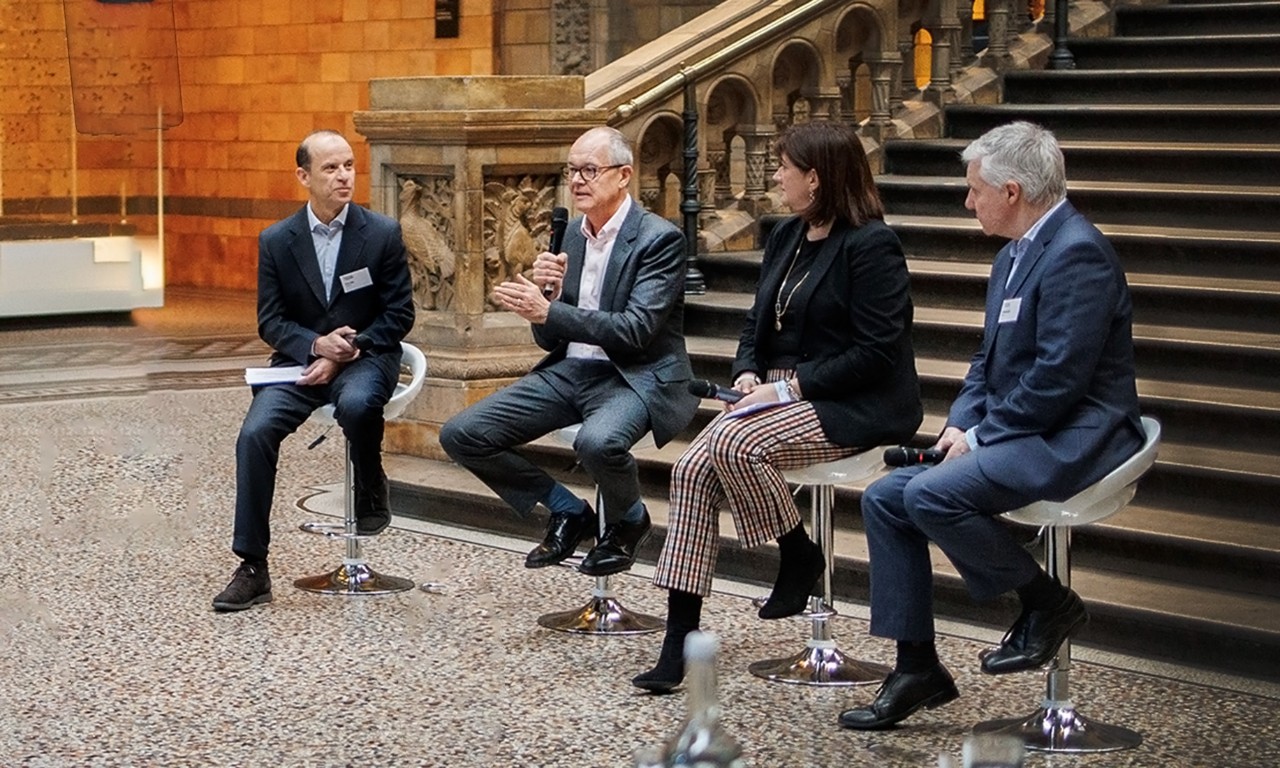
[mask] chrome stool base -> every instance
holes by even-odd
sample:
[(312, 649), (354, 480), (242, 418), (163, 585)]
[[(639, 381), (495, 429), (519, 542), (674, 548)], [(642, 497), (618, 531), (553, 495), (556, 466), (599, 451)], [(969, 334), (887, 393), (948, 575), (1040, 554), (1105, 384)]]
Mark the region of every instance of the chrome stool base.
[(536, 622), (545, 628), (557, 631), (579, 634), (634, 635), (654, 633), (665, 630), (665, 622), (658, 617), (629, 611), (612, 595), (597, 589), (590, 600), (581, 609), (543, 614)]
[(1014, 736), (1022, 740), (1027, 750), (1062, 753), (1097, 753), (1118, 751), (1137, 747), (1142, 741), (1141, 734), (1126, 728), (1093, 721), (1078, 713), (1070, 702), (1046, 702), (1027, 718), (985, 721), (973, 727), (974, 733), (997, 733)]
[(390, 594), (414, 589), (414, 582), (405, 578), (380, 574), (363, 561), (358, 563), (345, 563), (329, 573), (296, 579), (293, 583), (295, 587), (312, 593), (343, 595), (375, 595)]
[(750, 664), (748, 668), (752, 675), (774, 682), (820, 686), (854, 686), (881, 683), (891, 670), (886, 666), (850, 658), (833, 645), (827, 646), (811, 643), (806, 650), (787, 658), (764, 660)]

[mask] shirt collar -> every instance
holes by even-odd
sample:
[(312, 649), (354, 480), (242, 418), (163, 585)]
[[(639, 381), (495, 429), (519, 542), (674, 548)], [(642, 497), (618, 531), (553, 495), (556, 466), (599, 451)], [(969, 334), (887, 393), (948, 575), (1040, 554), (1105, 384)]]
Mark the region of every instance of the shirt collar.
[(308, 221), (310, 230), (314, 232), (317, 227), (323, 227), (331, 230), (335, 228), (345, 227), (345, 223), (349, 210), (350, 204), (345, 204), (331, 222), (327, 225), (321, 222), (315, 214), (309, 201), (305, 207), (307, 212)]
[(585, 238), (591, 242), (612, 240), (620, 230), (623, 222), (630, 211), (632, 200), (628, 193), (615, 212), (599, 231), (593, 236), (589, 230), (589, 223), (586, 217), (582, 217), (581, 230)]
[(1025, 244), (1018, 253), (1024, 252), (1037, 235), (1049, 218), (1066, 203), (1066, 198), (1063, 197), (1040, 217), (1017, 242)]

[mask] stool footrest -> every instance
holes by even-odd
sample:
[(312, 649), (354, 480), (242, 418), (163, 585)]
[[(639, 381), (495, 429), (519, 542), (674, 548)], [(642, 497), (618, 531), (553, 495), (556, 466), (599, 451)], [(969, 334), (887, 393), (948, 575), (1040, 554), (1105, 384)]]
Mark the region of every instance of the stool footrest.
[(330, 539), (353, 540), (368, 540), (376, 537), (357, 533), (347, 533), (344, 523), (307, 522), (299, 525), (299, 529), (308, 533), (323, 535)]
[(580, 634), (634, 635), (658, 632), (665, 629), (665, 622), (657, 617), (633, 612), (623, 607), (619, 601), (612, 597), (593, 596), (581, 609), (544, 614), (536, 620), (539, 625), (552, 630)]
[(772, 682), (819, 686), (852, 686), (882, 683), (891, 670), (886, 666), (850, 658), (834, 647), (819, 646), (811, 643), (805, 650), (791, 657), (765, 660), (753, 663), (748, 667), (751, 674)]
[(415, 583), (410, 579), (380, 574), (365, 563), (345, 563), (329, 573), (294, 580), (295, 587), (307, 591), (323, 594), (350, 595), (374, 595), (387, 594), (411, 590)]
[(998, 733), (1014, 736), (1022, 740), (1027, 750), (1060, 753), (1094, 753), (1118, 751), (1137, 747), (1142, 741), (1141, 734), (1126, 728), (1093, 721), (1078, 713), (1069, 702), (1047, 702), (1028, 717), (981, 722), (972, 729), (976, 733)]

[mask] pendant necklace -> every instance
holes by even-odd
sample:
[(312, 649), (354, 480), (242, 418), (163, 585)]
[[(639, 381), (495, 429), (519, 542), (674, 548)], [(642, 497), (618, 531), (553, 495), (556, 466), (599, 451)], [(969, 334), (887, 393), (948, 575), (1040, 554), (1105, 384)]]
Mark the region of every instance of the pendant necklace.
[(801, 240), (780, 286), (775, 301), (775, 331), (781, 332), (783, 317), (789, 309), (792, 300), (795, 294), (807, 278), (811, 269), (806, 271), (792, 288), (783, 304), (782, 295), (786, 284), (790, 277), (801, 252), (805, 240), (802, 234)]

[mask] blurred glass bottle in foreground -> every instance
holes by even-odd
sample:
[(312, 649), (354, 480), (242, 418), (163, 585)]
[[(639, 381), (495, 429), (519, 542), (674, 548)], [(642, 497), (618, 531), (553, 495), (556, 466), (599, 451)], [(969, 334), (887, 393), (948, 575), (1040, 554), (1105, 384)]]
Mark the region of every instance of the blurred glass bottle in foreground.
[(745, 768), (740, 747), (723, 728), (720, 721), (721, 710), (718, 699), (715, 663), (719, 640), (712, 634), (696, 631), (687, 635), (684, 648), (688, 709), (687, 719), (681, 729), (664, 747), (638, 750), (635, 755), (637, 768)]

